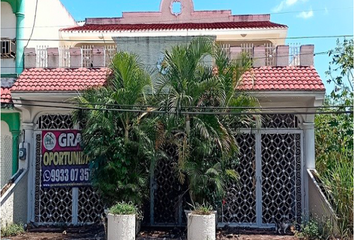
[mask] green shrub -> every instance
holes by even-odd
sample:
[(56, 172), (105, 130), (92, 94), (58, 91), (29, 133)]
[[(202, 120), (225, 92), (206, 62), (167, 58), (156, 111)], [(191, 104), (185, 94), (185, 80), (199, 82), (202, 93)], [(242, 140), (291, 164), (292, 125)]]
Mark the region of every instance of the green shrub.
[(132, 203), (119, 202), (114, 205), (109, 209), (109, 213), (113, 214), (122, 215), (127, 215), (138, 214), (138, 210), (136, 206)]
[(22, 224), (18, 224), (14, 223), (9, 225), (8, 225), (5, 227), (1, 228), (1, 237), (17, 236), (15, 235), (17, 235), (25, 232)]
[(352, 238), (353, 234), (353, 171), (353, 167), (351, 162), (338, 161), (334, 164), (333, 169), (327, 171), (327, 173), (320, 176), (324, 184), (325, 191), (330, 195), (332, 200), (331, 204), (338, 218), (338, 225), (340, 233), (340, 237), (345, 238), (345, 237)]
[(195, 205), (191, 205), (193, 210), (191, 211), (194, 213), (200, 215), (210, 215), (212, 213), (213, 209), (214, 208), (210, 205), (206, 203), (201, 204), (195, 203)]
[(308, 240), (323, 240), (332, 239), (330, 238), (331, 236), (333, 231), (332, 224), (328, 221), (321, 221), (317, 219), (313, 218), (306, 222), (301, 225), (301, 230), (295, 232), (295, 237), (300, 238)]

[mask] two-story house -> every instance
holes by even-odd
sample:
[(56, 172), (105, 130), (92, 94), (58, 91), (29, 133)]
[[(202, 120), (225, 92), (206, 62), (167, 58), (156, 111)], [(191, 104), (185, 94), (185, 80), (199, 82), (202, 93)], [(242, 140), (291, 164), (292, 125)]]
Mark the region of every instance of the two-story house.
[[(23, 161), (19, 160), (19, 143), (23, 141), (24, 136), (21, 132), (21, 110), (13, 106), (13, 101), (11, 95), (11, 88), (23, 70), (24, 66), (24, 50), (26, 47), (39, 46), (38, 48), (59, 47), (58, 37), (59, 38), (58, 30), (63, 27), (76, 26), (77, 24), (59, 0), (1, 0), (1, 7), (1, 109), (1, 155), (0, 166), (1, 172), (0, 187), (2, 190), (1, 203), (2, 225), (13, 222), (27, 222), (27, 204), (22, 203), (27, 201), (27, 177), (15, 178), (20, 175), (19, 170), (23, 168), (27, 168)], [(48, 9), (57, 9), (54, 11), (48, 11)], [(17, 183), (8, 184), (8, 181)], [(47, 41), (51, 39), (56, 41)]]
[[(288, 26), (272, 22), (269, 14), (259, 15), (233, 15), (229, 10), (205, 11), (194, 11), (193, 0), (162, 0), (158, 12), (124, 12), (120, 18), (88, 18), (83, 25), (66, 28), (59, 30), (59, 48), (42, 49), (40, 53), (34, 48), (27, 48), (25, 54), (25, 69), (11, 89), (15, 104), (21, 111), (21, 123), (25, 132), (26, 142), (30, 144), (29, 169), (29, 179), (33, 184), (28, 190), (28, 220), (43, 224), (57, 223), (80, 224), (98, 221), (102, 208), (99, 198), (92, 188), (75, 183), (71, 184), (55, 185), (49, 188), (42, 185), (49, 181), (43, 167), (44, 140), (50, 142), (48, 132), (53, 132), (52, 139), (62, 133), (74, 133), (80, 127), (73, 125), (70, 109), (64, 102), (85, 88), (104, 84), (111, 57), (118, 50), (136, 53), (148, 67), (158, 68), (165, 50), (177, 44), (187, 43), (192, 38), (202, 36), (210, 37), (223, 46), (233, 59), (243, 52), (248, 52), (253, 58), (253, 68), (243, 76), (243, 82), (240, 89), (258, 98), (264, 112), (262, 126), (256, 129), (245, 128), (237, 135), (241, 154), (239, 173), (241, 188), (236, 188), (232, 183), (227, 190), (227, 197), (219, 216), (219, 225), (226, 225), (257, 227), (274, 227), (276, 223), (284, 221), (301, 221), (303, 216), (308, 216), (310, 209), (308, 183), (309, 179), (307, 169), (315, 169), (314, 134), (314, 117), (313, 108), (322, 105), (325, 88), (313, 65), (314, 45), (306, 45), (295, 49), (285, 45)], [(180, 205), (175, 204), (180, 196), (172, 193), (178, 184), (170, 167), (163, 163), (157, 163), (160, 171), (156, 173), (146, 219), (146, 224), (154, 226), (172, 226), (183, 225), (183, 210)], [(159, 172), (165, 177), (161, 179)]]

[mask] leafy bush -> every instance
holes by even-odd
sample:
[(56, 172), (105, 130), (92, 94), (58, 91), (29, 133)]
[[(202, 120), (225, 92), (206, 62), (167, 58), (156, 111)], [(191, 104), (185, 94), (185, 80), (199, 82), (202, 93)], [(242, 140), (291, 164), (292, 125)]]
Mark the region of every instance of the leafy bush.
[(132, 203), (131, 202), (127, 203), (123, 202), (119, 202), (114, 205), (109, 209), (109, 213), (113, 214), (122, 215), (127, 215), (138, 214), (138, 208)]
[(352, 237), (353, 233), (353, 181), (353, 166), (351, 162), (347, 162), (339, 160), (334, 165), (332, 169), (331, 169), (325, 174), (321, 178), (324, 183), (325, 191), (330, 195), (332, 200), (331, 204), (338, 217), (338, 225), (341, 237)]
[(5, 227), (1, 228), (1, 237), (4, 237), (15, 236), (25, 232), (22, 224), (18, 224), (15, 223), (8, 225)]
[(142, 205), (143, 200), (148, 196), (148, 171), (151, 157), (147, 155), (153, 150), (146, 151), (150, 146), (146, 147), (146, 143), (150, 141), (145, 131), (141, 131), (141, 123), (145, 121), (144, 117), (148, 113), (143, 113), (131, 111), (117, 111), (120, 109), (127, 106), (147, 104), (145, 95), (148, 87), (151, 86), (151, 80), (149, 75), (139, 62), (137, 56), (122, 52), (118, 52), (114, 57), (111, 66), (111, 73), (107, 79), (107, 83), (104, 87), (88, 89), (73, 100), (81, 107), (93, 109), (90, 111), (85, 111), (81, 109), (74, 111), (74, 121), (83, 123), (83, 131), (82, 129), (83, 138), (84, 152), (91, 160), (92, 185), (97, 189), (106, 205), (110, 206), (119, 201), (131, 201), (135, 204)]
[[(342, 239), (345, 238), (352, 239), (353, 235), (353, 133), (353, 113), (351, 108), (353, 100), (353, 39), (348, 40), (344, 39), (343, 41), (337, 40), (337, 45), (335, 49), (329, 51), (329, 56), (333, 58), (329, 64), (329, 68), (326, 74), (328, 78), (327, 82), (332, 84), (334, 88), (326, 99), (325, 104), (327, 111), (347, 111), (350, 113), (316, 115), (315, 121), (316, 129), (316, 168), (324, 185), (325, 190), (330, 199), (329, 200), (338, 218), (338, 225)], [(327, 108), (332, 105), (341, 106), (340, 108)]]
[(313, 218), (312, 217), (309, 221), (302, 224), (301, 227), (300, 231), (295, 231), (295, 237), (300, 238), (308, 240), (325, 240), (330, 239), (332, 231), (332, 224), (328, 221), (321, 221), (317, 219)]
[(210, 205), (206, 203), (200, 204), (199, 203), (195, 203), (195, 205), (191, 205), (191, 206), (193, 210), (191, 211), (195, 214), (202, 215), (210, 215), (212, 213), (213, 209), (214, 208)]

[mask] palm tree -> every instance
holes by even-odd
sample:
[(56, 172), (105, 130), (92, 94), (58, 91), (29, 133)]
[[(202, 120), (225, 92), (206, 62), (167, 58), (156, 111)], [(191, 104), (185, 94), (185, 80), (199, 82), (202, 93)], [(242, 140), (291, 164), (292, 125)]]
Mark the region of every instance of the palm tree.
[(226, 117), (215, 114), (207, 114), (216, 107), (221, 111), (230, 111), (227, 107), (246, 106), (254, 106), (257, 102), (244, 94), (240, 94), (237, 90), (242, 75), (250, 66), (250, 60), (244, 57), (237, 61), (231, 61), (223, 50), (210, 39), (202, 38), (193, 39), (187, 46), (177, 46), (166, 52), (160, 73), (160, 77), (156, 84), (157, 94), (161, 97), (160, 108), (168, 113), (164, 117), (163, 121), (165, 125), (164, 139), (178, 149), (178, 163), (176, 168), (180, 182), (183, 183), (187, 179), (191, 200), (200, 204), (206, 202), (211, 204), (224, 195), (225, 180), (229, 177), (237, 178), (235, 171), (228, 168), (232, 162), (237, 159), (237, 143), (231, 127), (236, 120), (230, 117)]
[(114, 57), (110, 68), (110, 72), (107, 78), (107, 82), (104, 87), (88, 89), (78, 96), (75, 100), (82, 109), (74, 111), (74, 119), (84, 123), (82, 131), (83, 136), (84, 152), (91, 160), (92, 183), (99, 191), (108, 206), (118, 201), (131, 201), (136, 204), (141, 204), (144, 197), (147, 197), (147, 184), (148, 180), (147, 171), (149, 167), (149, 160), (154, 149), (149, 147), (152, 145), (148, 131), (142, 130), (142, 122), (148, 123), (144, 128), (154, 127), (150, 121), (145, 120), (146, 114), (129, 110), (141, 109), (133, 106), (141, 105), (145, 105), (147, 101), (146, 93), (151, 86), (151, 82), (150, 75), (145, 71), (135, 55), (119, 52)]

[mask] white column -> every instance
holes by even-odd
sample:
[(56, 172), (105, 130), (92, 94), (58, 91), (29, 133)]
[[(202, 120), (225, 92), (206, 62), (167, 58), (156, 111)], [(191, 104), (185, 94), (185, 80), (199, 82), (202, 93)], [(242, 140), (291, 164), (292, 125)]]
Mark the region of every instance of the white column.
[(308, 220), (309, 218), (309, 177), (307, 171), (307, 169), (315, 169), (315, 144), (314, 123), (312, 122), (304, 122), (302, 125), (303, 130), (304, 134), (303, 151), (303, 173), (304, 195), (304, 215), (305, 219), (303, 220)]
[(303, 123), (304, 137), (304, 159), (305, 167), (308, 169), (315, 169), (315, 142), (314, 123), (312, 122), (305, 122)]
[(28, 150), (27, 154), (28, 154), (28, 190), (27, 209), (27, 222), (34, 221), (34, 217), (35, 189), (35, 148), (34, 131), (34, 124), (32, 123), (22, 123), (22, 129), (24, 130), (25, 138), (25, 142), (29, 144)]

